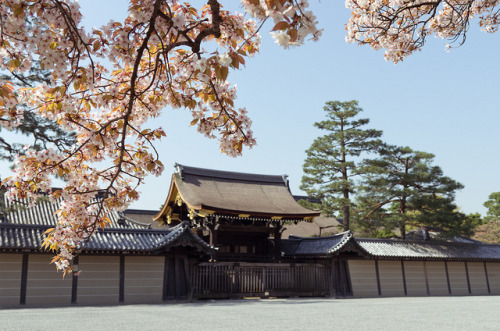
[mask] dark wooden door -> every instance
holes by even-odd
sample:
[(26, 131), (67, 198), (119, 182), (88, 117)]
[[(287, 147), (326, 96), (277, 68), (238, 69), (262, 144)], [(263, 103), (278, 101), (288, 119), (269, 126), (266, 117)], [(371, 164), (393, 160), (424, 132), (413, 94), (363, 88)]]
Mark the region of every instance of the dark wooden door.
[(341, 297), (352, 296), (352, 289), (348, 267), (347, 260), (339, 257), (332, 259), (332, 280), (333, 292), (336, 297)]
[(191, 290), (191, 286), (189, 278), (189, 267), (187, 255), (179, 253), (175, 253), (165, 257), (164, 281), (163, 290), (163, 300), (182, 300), (189, 299)]

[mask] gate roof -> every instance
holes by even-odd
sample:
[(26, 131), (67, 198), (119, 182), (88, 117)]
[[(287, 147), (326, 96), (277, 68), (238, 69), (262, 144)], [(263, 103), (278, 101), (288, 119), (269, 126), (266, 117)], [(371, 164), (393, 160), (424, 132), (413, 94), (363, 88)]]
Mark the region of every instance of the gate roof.
[(320, 212), (308, 210), (297, 203), (289, 190), (287, 176), (266, 175), (221, 171), (184, 166), (176, 164), (177, 171), (172, 177), (169, 193), (163, 208), (153, 219), (157, 220), (166, 216), (173, 206), (180, 200), (186, 204), (189, 209), (204, 213), (215, 214), (235, 215), (240, 217), (257, 218), (294, 219), (299, 220), (306, 219), (311, 220), (315, 217), (320, 215)]

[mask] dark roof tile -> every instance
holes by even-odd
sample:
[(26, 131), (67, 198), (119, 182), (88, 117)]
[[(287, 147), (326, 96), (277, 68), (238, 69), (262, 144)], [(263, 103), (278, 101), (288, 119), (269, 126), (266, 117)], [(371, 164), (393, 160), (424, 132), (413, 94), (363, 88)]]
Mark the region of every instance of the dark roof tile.
[[(54, 203), (47, 200), (40, 200), (35, 206), (30, 206), (30, 201), (26, 199), (18, 199), (13, 202), (4, 197), (2, 202), (7, 209), (12, 209), (13, 211), (6, 213), (0, 223), (15, 224), (25, 224), (49, 226), (54, 227), (57, 223), (57, 217), (56, 212), (59, 210), (62, 199), (59, 199)], [(109, 211), (108, 216), (111, 221), (109, 228), (138, 229), (148, 228), (150, 224), (141, 223), (127, 216), (120, 212), (114, 211)]]
[(312, 258), (327, 258), (345, 251), (354, 251), (367, 258), (394, 259), (451, 260), (483, 260), (481, 261), (491, 260), (500, 261), (500, 245), (493, 244), (473, 243), (442, 242), (434, 241), (407, 241), (387, 239), (355, 239), (350, 231), (331, 236), (323, 237), (307, 238), (292, 236), (287, 240), (283, 240), (282, 250), (285, 256), (293, 258), (301, 257)]
[[(286, 180), (281, 176), (262, 175), (222, 171), (190, 167), (178, 165), (179, 172), (173, 177), (173, 181), (185, 203), (192, 209), (204, 209), (213, 211), (217, 213), (240, 214), (247, 214), (253, 217), (271, 217), (275, 216), (294, 219), (319, 216), (319, 212), (306, 209), (299, 205), (291, 194)], [(166, 202), (174, 201), (176, 197), (169, 196)]]
[[(181, 245), (194, 247), (199, 251), (203, 251), (211, 254), (215, 249), (209, 245), (191, 231), (187, 223), (182, 223), (168, 230), (112, 229), (99, 230), (92, 236), (87, 245), (83, 248), (83, 252), (89, 252), (93, 251), (108, 252), (152, 253), (169, 250), (173, 247)], [(0, 250), (39, 250), (45, 238), (44, 233), (50, 226), (32, 225), (5, 224), (0, 223)]]
[(427, 259), (461, 259), (500, 260), (500, 245), (488, 244), (447, 242), (431, 241), (406, 241), (383, 239), (356, 239), (357, 243), (370, 254), (374, 257), (385, 258), (404, 258)]

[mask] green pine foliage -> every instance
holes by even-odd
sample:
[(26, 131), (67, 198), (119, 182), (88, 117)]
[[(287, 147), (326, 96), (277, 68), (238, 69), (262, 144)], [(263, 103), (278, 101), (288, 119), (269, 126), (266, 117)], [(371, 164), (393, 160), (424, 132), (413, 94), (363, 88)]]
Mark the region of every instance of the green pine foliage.
[(321, 200), (321, 209), (326, 216), (336, 216), (337, 211), (341, 211), (344, 230), (349, 229), (352, 200), (351, 195), (355, 190), (354, 177), (363, 174), (366, 169), (359, 166), (357, 161), (363, 153), (375, 150), (380, 144), (379, 138), (383, 133), (378, 130), (364, 128), (370, 120), (356, 118), (362, 109), (358, 106), (358, 102), (354, 100), (349, 102), (331, 101), (327, 102), (324, 108), (327, 119), (313, 124), (319, 129), (325, 131), (325, 135), (318, 137), (306, 152), (307, 156), (303, 168), (305, 174), (302, 179), (301, 189), (308, 193), (309, 197)]
[[(62, 130), (55, 122), (42, 118), (26, 107), (24, 107), (24, 119), (20, 126), (13, 129), (15, 133), (30, 137), (30, 145), (37, 150), (44, 149), (50, 147), (60, 150), (68, 149), (75, 141), (75, 135)], [(19, 74), (8, 72), (0, 75), (1, 80), (15, 81), (19, 84), (25, 86), (32, 86), (38, 83), (50, 83), (49, 77), (50, 72), (41, 68), (39, 63), (35, 62), (33, 66), (28, 72)], [(16, 154), (22, 155), (24, 152), (24, 143), (13, 142), (8, 140), (0, 133), (0, 160), (13, 161)], [(0, 126), (0, 132), (5, 129)]]
[(455, 230), (459, 232), (467, 232), (460, 228), (464, 216), (457, 211), (457, 206), (453, 203), (455, 192), (463, 187), (463, 185), (444, 175), (440, 167), (433, 164), (434, 158), (433, 154), (413, 150), (408, 147), (386, 145), (379, 148), (379, 158), (365, 161), (364, 165), (371, 168), (371, 172), (364, 177), (359, 191), (358, 200), (361, 215), (359, 223), (360, 227), (368, 226), (379, 230), (383, 228), (385, 232), (398, 227), (400, 235), (404, 240), (408, 226), (415, 227), (428, 225), (440, 227), (447, 230)]
[(488, 200), (482, 205), (488, 209), (485, 218), (486, 221), (491, 221), (495, 219), (500, 219), (500, 192), (494, 192), (490, 194)]
[(496, 244), (500, 244), (500, 218), (494, 218), (489, 221), (485, 223), (480, 225), (474, 229), (475, 233), (472, 239), (478, 240), (482, 242)]

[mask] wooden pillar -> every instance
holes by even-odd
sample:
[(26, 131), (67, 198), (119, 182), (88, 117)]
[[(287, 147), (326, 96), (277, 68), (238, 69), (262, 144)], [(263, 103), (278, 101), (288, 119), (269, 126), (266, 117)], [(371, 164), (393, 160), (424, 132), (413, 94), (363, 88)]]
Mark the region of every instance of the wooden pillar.
[(122, 303), (124, 302), (124, 293), (125, 295), (124, 286), (125, 266), (125, 257), (124, 255), (120, 255), (120, 260), (119, 279), (119, 302)]
[(380, 281), (379, 268), (378, 261), (376, 258), (375, 262), (375, 266), (376, 276), (377, 283), (378, 295), (381, 296), (382, 294)]
[(180, 268), (180, 258), (178, 253), (176, 252), (174, 256), (174, 264), (175, 276), (174, 280), (175, 288), (175, 299), (178, 300), (180, 299), (180, 288), (181, 284), (180, 279), (181, 279)]
[(403, 283), (404, 291), (405, 296), (407, 296), (407, 289), (406, 278), (404, 264), (404, 260), (401, 260), (401, 267)]
[(27, 279), (29, 254), (28, 253), (24, 253), (22, 259), (22, 272), (21, 276), (20, 297), (20, 303), (21, 305), (25, 305), (26, 301)]
[(275, 261), (279, 261), (281, 258), (281, 224), (279, 223), (278, 222), (274, 231), (274, 245), (275, 251), (274, 253)]
[(467, 281), (468, 289), (469, 294), (473, 293), (471, 291), (470, 277), (469, 274), (467, 261), (464, 261), (465, 269), (466, 273), (466, 277)]
[[(337, 278), (335, 273), (336, 271), (334, 258), (333, 257), (330, 261), (330, 286), (329, 284), (330, 290), (330, 297), (336, 297), (336, 280)], [(338, 258), (338, 257), (336, 258), (337, 260)]]
[[(216, 247), (218, 241), (217, 238), (217, 224), (208, 224), (207, 226), (209, 230), (209, 242), (210, 246), (215, 247)], [(211, 255), (211, 259), (214, 260), (216, 259), (216, 252), (215, 252)]]
[(187, 255), (184, 255), (183, 259), (184, 263), (184, 270), (186, 281), (186, 288), (188, 297), (188, 301), (192, 301), (193, 296), (192, 293), (191, 278), (190, 276), (189, 263)]
[(483, 262), (484, 269), (486, 281), (487, 288), (488, 290), (488, 294), (491, 294), (490, 287), (489, 279), (488, 274), (486, 262)]
[(72, 275), (72, 285), (71, 302), (72, 304), (76, 304), (77, 302), (77, 296), (78, 282), (78, 278), (77, 273), (79, 269), (78, 268), (78, 256), (77, 256), (74, 261), (74, 265), (75, 269)]
[(428, 275), (426, 261), (423, 261), (424, 274), (426, 287), (426, 294), (429, 295), (430, 295), (430, 289)]
[(452, 294), (450, 282), (448, 267), (447, 261), (444, 261), (445, 265), (445, 268), (447, 283), (449, 295), (451, 295)]
[(168, 256), (169, 255), (165, 255), (164, 264), (163, 284), (163, 286), (162, 300), (165, 301), (166, 301), (168, 297), (168, 284), (169, 278), (168, 280), (169, 272), (169, 268), (170, 260)]

